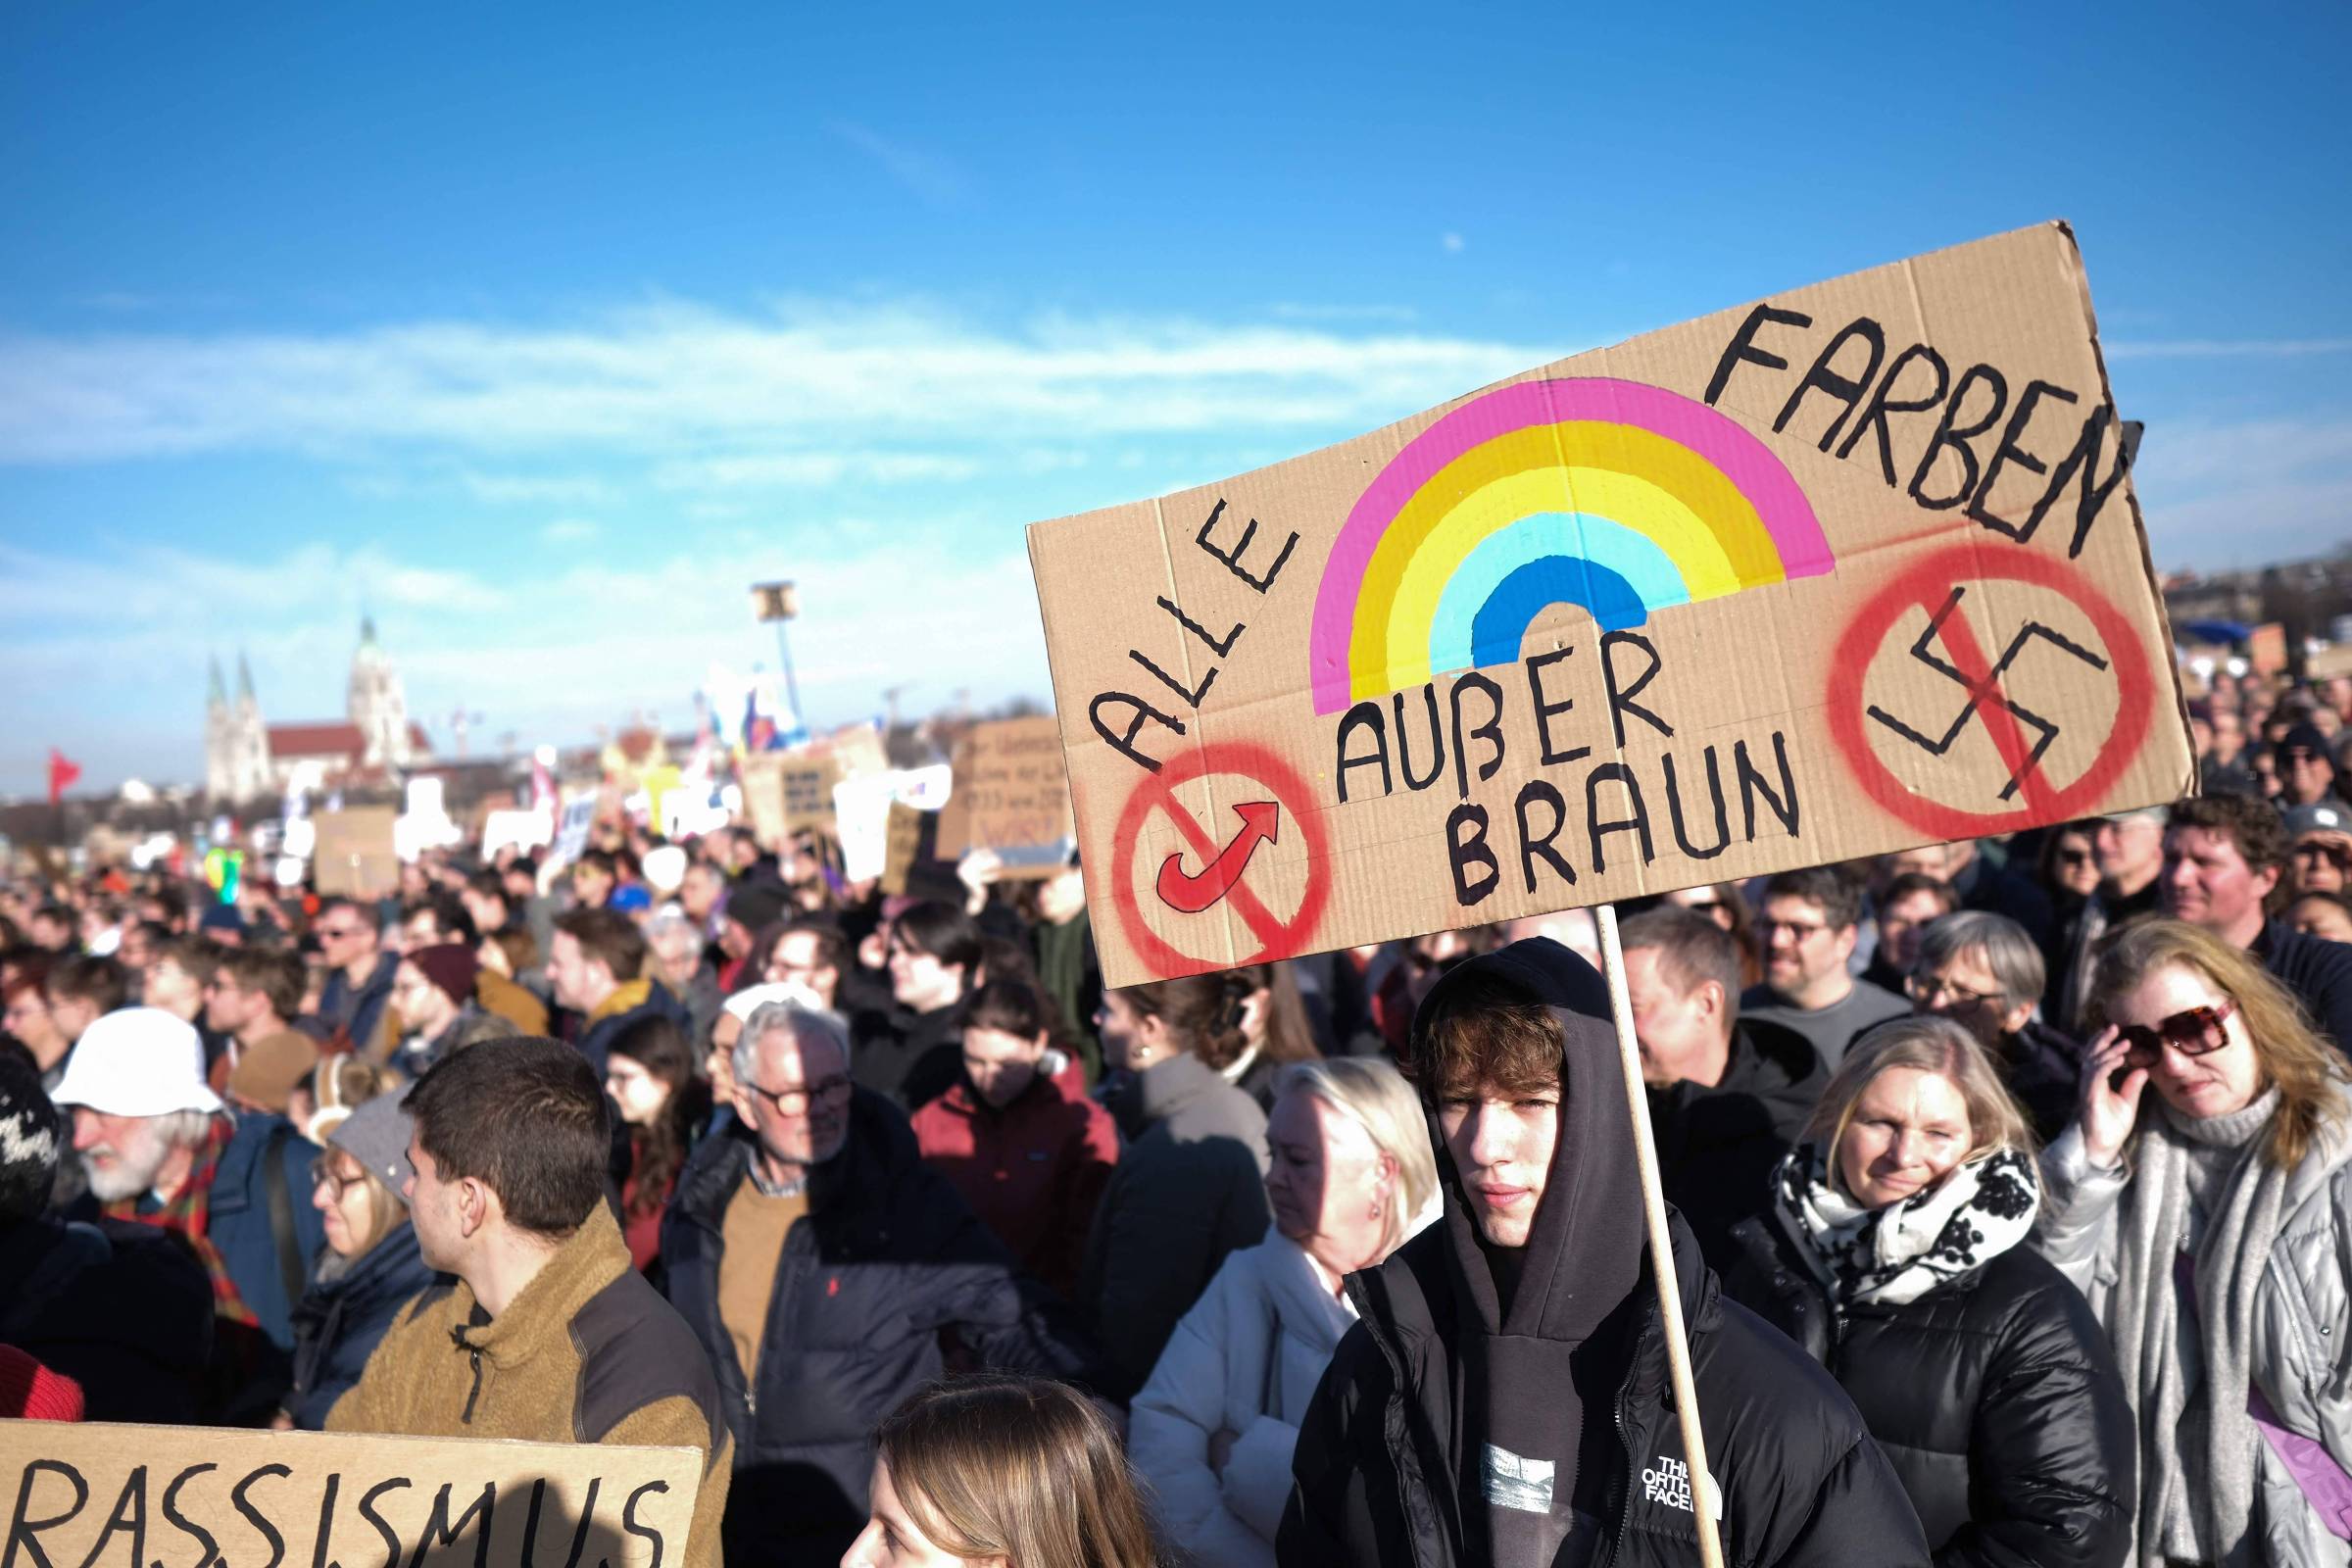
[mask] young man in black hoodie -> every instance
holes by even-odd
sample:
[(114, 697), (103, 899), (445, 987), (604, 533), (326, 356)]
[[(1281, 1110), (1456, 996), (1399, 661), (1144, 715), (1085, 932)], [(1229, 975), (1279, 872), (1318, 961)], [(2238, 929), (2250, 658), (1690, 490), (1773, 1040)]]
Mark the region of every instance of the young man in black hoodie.
[[(1558, 943), (1536, 938), (1471, 960), (1443, 979), (1417, 1010), (1405, 1064), (1428, 1109), (1446, 1204), (1443, 1220), (1346, 1287), (1359, 1314), (1308, 1409), (1294, 1457), (1295, 1488), (1277, 1542), (1284, 1568), (1367, 1565), (1641, 1568), (1696, 1561), (1694, 1494), (1673, 1404), (1662, 1322), (1647, 1259), (1633, 1137), (1606, 988), (1592, 967)], [(1727, 1561), (1762, 1568), (1924, 1568), (1930, 1556), (1904, 1491), (1843, 1393), (1803, 1353), (1720, 1294), (1687, 1226), (1672, 1218), (1673, 1247)]]

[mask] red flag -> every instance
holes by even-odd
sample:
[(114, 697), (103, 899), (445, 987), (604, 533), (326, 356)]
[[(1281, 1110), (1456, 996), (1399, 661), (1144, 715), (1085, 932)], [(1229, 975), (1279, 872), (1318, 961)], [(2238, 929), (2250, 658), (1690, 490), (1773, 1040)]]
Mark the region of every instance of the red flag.
[(52, 747), (49, 756), (49, 800), (52, 807), (61, 804), (64, 793), (81, 776), (81, 767)]

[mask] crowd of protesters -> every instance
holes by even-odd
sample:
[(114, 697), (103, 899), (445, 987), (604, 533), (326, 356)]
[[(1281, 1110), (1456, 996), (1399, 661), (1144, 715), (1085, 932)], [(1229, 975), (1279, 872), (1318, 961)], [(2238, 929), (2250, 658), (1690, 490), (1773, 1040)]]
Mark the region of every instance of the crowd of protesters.
[(1626, 976), (1713, 1492), (1687, 1465), (1597, 929), (1583, 910), (1105, 992), (1075, 864), (1016, 882), (988, 855), (918, 868), (906, 895), (847, 882), (817, 838), (763, 845), (736, 826), (676, 846), (610, 821), (569, 863), (425, 855), (383, 900), (210, 886), (158, 871), (18, 876), (0, 891), (0, 1415), (685, 1446), (706, 1455), (689, 1558), (734, 1564), (1624, 1564), (1690, 1561), (1701, 1507), (1747, 1565), (2352, 1563), (2352, 811), (2335, 781), (2352, 682), (2285, 692), (2222, 676), (2193, 711), (2204, 795), (2173, 806), (1668, 895), (1623, 910)]

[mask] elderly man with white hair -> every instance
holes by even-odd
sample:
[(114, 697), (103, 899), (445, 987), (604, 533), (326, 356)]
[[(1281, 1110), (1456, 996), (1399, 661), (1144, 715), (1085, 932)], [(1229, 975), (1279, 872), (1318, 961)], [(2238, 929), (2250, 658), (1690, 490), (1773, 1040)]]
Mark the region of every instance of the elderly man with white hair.
[(942, 1176), (922, 1162), (906, 1120), (887, 1099), (852, 1084), (847, 1030), (838, 1016), (791, 996), (759, 1005), (744, 1023), (731, 1054), (735, 1122), (703, 1141), (680, 1178), (662, 1235), (669, 1297), (701, 1340), (717, 1375), (735, 1436), (737, 1483), (730, 1494), (725, 1560), (736, 1567), (836, 1560), (865, 1522), (873, 1427), (908, 1396), (944, 1374), (943, 1338), (953, 1335), (969, 1362), (995, 1370), (1077, 1377), (1094, 1359), (1066, 1309), (1023, 1274)]
[(191, 1024), (157, 1007), (135, 1007), (103, 1015), (84, 1033), (52, 1099), (73, 1117), (74, 1142), (89, 1184), (82, 1205), (112, 1219), (140, 1221), (179, 1234), (205, 1265), (212, 1279), (216, 1326), (210, 1417), (228, 1424), (268, 1418), (287, 1384), (293, 1339), (291, 1314), (324, 1242), (322, 1218), (311, 1202), (310, 1168), (319, 1152), (281, 1116), (255, 1110), (233, 1111), (206, 1084), (203, 1046)]

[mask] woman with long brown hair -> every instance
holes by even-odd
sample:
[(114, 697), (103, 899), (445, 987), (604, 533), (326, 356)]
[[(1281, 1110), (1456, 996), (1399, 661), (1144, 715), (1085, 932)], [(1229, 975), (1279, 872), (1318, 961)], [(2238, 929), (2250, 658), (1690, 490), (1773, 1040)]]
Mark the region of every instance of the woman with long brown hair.
[(634, 1262), (641, 1271), (652, 1266), (659, 1254), (662, 1216), (677, 1178), (710, 1110), (709, 1090), (695, 1074), (695, 1053), (683, 1028), (667, 1017), (655, 1013), (631, 1023), (615, 1036), (609, 1048), (605, 1087), (628, 1130), (631, 1169), (622, 1191), (623, 1232)]
[(845, 1568), (1157, 1568), (1146, 1516), (1114, 1430), (1086, 1399), (1062, 1384), (984, 1375), (926, 1389), (889, 1417), (877, 1431), (869, 1522), (841, 1561)]
[(2089, 1003), (2098, 1033), (2083, 1068), (2081, 1112), (2043, 1157), (2045, 1192), (2036, 1244), (2085, 1294), (2112, 1341), (2137, 1418), (2141, 1474), (2133, 1562), (2343, 1562), (2352, 1429), (2352, 1086), (2341, 1057), (2318, 1036), (2296, 1003), (2248, 953), (2183, 921), (2156, 920), (2126, 930), (2099, 962)]
[(1223, 973), (1227, 1010), (1235, 1028), (1220, 1032), (1219, 1043), (1235, 1048), (1231, 1059), (1218, 1059), (1223, 1050), (1206, 1052), (1202, 1057), (1228, 1081), (1249, 1094), (1271, 1116), (1276, 1096), (1276, 1080), (1285, 1066), (1320, 1058), (1300, 994), (1288, 962), (1245, 966)]

